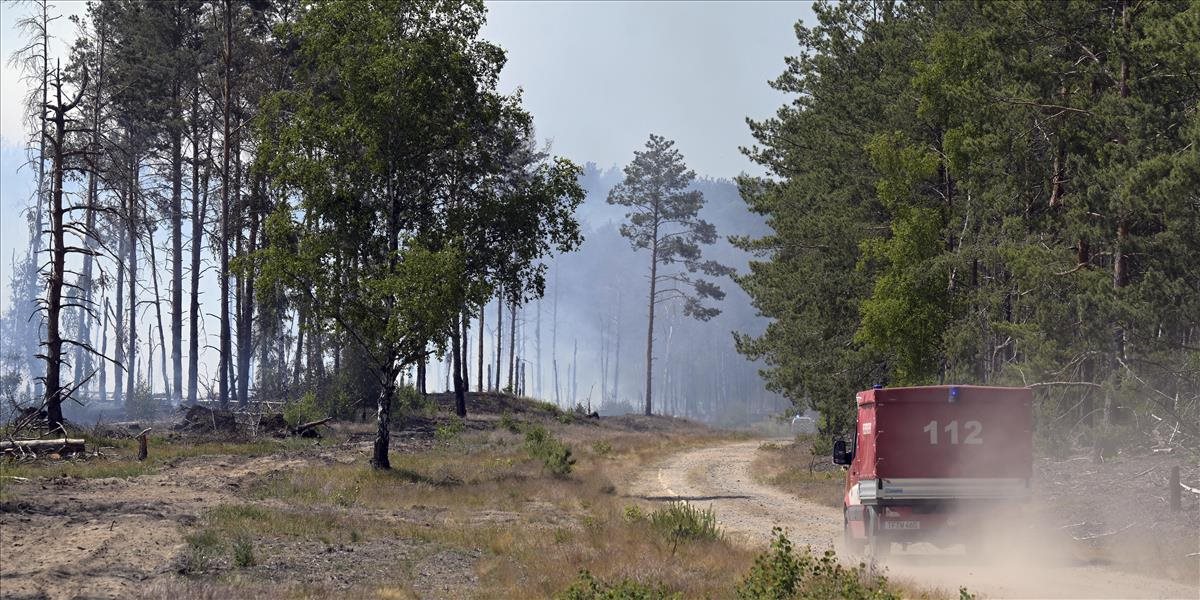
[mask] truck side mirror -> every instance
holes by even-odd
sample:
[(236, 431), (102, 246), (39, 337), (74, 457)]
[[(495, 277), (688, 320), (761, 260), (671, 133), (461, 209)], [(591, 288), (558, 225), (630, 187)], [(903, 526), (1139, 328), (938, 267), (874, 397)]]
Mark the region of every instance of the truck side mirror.
[(843, 440), (835, 440), (833, 443), (833, 463), (840, 465), (849, 465), (853, 459), (853, 454), (847, 450), (847, 443)]

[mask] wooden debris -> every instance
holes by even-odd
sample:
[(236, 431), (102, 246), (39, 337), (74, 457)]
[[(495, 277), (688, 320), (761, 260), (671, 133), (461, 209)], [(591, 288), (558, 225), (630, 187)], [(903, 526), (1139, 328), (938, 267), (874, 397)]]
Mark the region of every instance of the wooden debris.
[(332, 417), (327, 417), (322, 419), (301, 424), (296, 427), (292, 428), (291, 433), (298, 436), (305, 437), (319, 437), (319, 434), (315, 428), (332, 420)]
[(42, 451), (62, 454), (81, 453), (85, 451), (84, 444), (84, 439), (68, 438), (56, 438), (52, 439), (41, 439), (0, 441), (0, 453), (36, 453)]
[(138, 452), (138, 460), (143, 461), (148, 457), (147, 434), (153, 429), (148, 427), (147, 427), (138, 434), (135, 439), (137, 439), (139, 445)]

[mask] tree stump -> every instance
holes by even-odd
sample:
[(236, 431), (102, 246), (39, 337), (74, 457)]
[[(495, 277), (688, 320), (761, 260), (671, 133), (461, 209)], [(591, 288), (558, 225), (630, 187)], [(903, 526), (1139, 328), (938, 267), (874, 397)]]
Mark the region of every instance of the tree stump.
[(140, 461), (145, 461), (148, 455), (147, 435), (151, 430), (153, 428), (146, 428), (139, 433), (136, 437), (138, 441), (138, 455), (137, 459)]

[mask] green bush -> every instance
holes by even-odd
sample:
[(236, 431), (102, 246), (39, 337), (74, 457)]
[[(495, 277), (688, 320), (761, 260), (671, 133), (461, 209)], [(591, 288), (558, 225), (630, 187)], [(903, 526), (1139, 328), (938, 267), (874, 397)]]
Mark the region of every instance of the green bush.
[(598, 440), (592, 444), (592, 449), (595, 454), (602, 457), (607, 456), (611, 453), (613, 448), (610, 442), (603, 440)]
[(629, 505), (625, 507), (623, 517), (626, 522), (631, 524), (643, 522), (647, 519), (647, 515), (641, 508), (636, 505)]
[(596, 578), (587, 571), (582, 569), (577, 580), (557, 597), (562, 600), (674, 600), (683, 598), (681, 594), (670, 592), (664, 584), (644, 584), (626, 579), (614, 584), (607, 583)]
[(135, 387), (133, 395), (126, 400), (125, 409), (127, 418), (134, 420), (149, 420), (153, 419), (158, 411), (158, 405), (149, 386), (143, 382), (138, 382)]
[(570, 473), (575, 463), (570, 447), (556, 438), (541, 425), (533, 425), (527, 431), (525, 437), (525, 448), (531, 457), (542, 461), (545, 469), (556, 476), (563, 477)]
[(283, 409), (283, 416), (286, 423), (291, 427), (295, 427), (301, 424), (321, 419), (325, 416), (318, 404), (317, 396), (314, 392), (310, 391), (304, 394), (299, 400), (292, 402), (286, 404)]
[(238, 537), (233, 541), (232, 546), (235, 565), (240, 568), (254, 566), (256, 563), (253, 551), (253, 543), (248, 537)]
[(514, 418), (510, 412), (506, 411), (502, 413), (499, 422), (499, 426), (513, 433), (519, 433), (520, 429), (520, 423)]
[(213, 530), (207, 529), (185, 536), (185, 541), (188, 546), (180, 571), (187, 574), (201, 573), (207, 569), (212, 559), (218, 552), (222, 545), (217, 535)]
[(900, 596), (888, 588), (886, 577), (869, 574), (864, 565), (848, 568), (841, 565), (833, 551), (827, 551), (817, 558), (806, 548), (797, 553), (781, 529), (775, 527), (769, 550), (758, 557), (747, 575), (740, 583), (736, 591), (737, 598), (744, 600), (773, 600), (798, 598), (840, 600), (898, 600)]
[(406, 415), (418, 415), (428, 418), (436, 417), (438, 407), (436, 400), (432, 397), (421, 394), (414, 385), (404, 385), (396, 388), (393, 400), (393, 414)]
[(657, 510), (650, 514), (649, 519), (653, 529), (665, 535), (675, 544), (684, 540), (718, 540), (722, 535), (716, 524), (715, 512), (711, 507), (707, 509), (699, 509), (685, 502), (677, 502), (673, 501), (666, 506)]
[(435, 431), (435, 436), (437, 440), (444, 442), (449, 442), (457, 439), (462, 432), (465, 431), (465, 425), (462, 419), (456, 416), (452, 416), (445, 424), (437, 427)]

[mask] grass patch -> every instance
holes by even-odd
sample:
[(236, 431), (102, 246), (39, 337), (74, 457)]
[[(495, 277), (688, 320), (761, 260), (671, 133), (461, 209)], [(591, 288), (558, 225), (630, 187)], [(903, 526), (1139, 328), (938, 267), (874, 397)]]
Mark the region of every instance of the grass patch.
[(822, 441), (813, 435), (800, 434), (791, 444), (765, 443), (759, 447), (751, 472), (758, 482), (776, 487), (802, 498), (830, 507), (841, 508), (843, 504), (844, 484), (844, 475), (840, 467), (833, 465), (829, 455), (824, 451)]
[(684, 598), (681, 594), (672, 592), (660, 583), (652, 585), (624, 579), (614, 584), (607, 583), (592, 576), (587, 570), (582, 570), (578, 578), (572, 585), (556, 597), (562, 600), (675, 600)]
[(241, 568), (251, 567), (256, 564), (252, 540), (243, 536), (241, 536), (234, 539), (232, 545), (234, 565)]
[(860, 600), (900, 600), (901, 594), (889, 584), (886, 578), (869, 570), (865, 565), (846, 567), (841, 564), (832, 550), (825, 551), (821, 556), (815, 556), (806, 548), (797, 552), (781, 529), (777, 527), (772, 532), (772, 541), (768, 550), (756, 558), (753, 566), (737, 588), (736, 593), (738, 600), (769, 600), (798, 598)]
[[(149, 457), (144, 461), (136, 461), (137, 445), (136, 440), (95, 437), (84, 435), (85, 443), (89, 452), (99, 449), (100, 455), (56, 460), (44, 459), (22, 462), (9, 458), (0, 458), (0, 482), (11, 482), (10, 477), (35, 478), (69, 477), (87, 479), (117, 477), (121, 478), (134, 477), (155, 473), (165, 464), (180, 459), (204, 456), (242, 456), (249, 457), (264, 456), (306, 448), (313, 445), (312, 439), (290, 438), (282, 440), (268, 438), (239, 442), (192, 442), (161, 437), (150, 437), (148, 441)], [(4, 491), (4, 483), (0, 483), (0, 494)]]
[(682, 541), (699, 540), (712, 541), (721, 539), (722, 533), (717, 526), (715, 512), (711, 507), (707, 509), (699, 509), (685, 502), (671, 502), (666, 506), (650, 513), (648, 520), (652, 528), (671, 540), (674, 545)]
[(562, 442), (540, 425), (533, 425), (527, 431), (525, 437), (525, 447), (530, 456), (541, 461), (546, 471), (558, 477), (563, 477), (570, 474), (576, 461), (573, 457), (571, 448)]
[(451, 416), (446, 423), (437, 427), (435, 431), (435, 438), (440, 442), (448, 443), (458, 439), (465, 430), (465, 424), (462, 419), (456, 416)]

